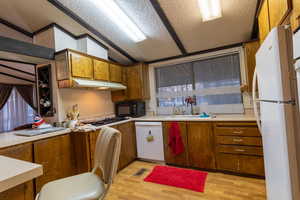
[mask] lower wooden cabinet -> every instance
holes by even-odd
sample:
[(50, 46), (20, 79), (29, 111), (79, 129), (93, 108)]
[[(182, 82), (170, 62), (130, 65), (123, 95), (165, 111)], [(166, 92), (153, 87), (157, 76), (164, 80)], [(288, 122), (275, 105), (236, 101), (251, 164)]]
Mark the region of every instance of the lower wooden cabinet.
[(74, 153), (71, 136), (68, 134), (66, 135), (58, 136), (34, 142), (34, 162), (43, 165), (43, 170), (44, 174), (36, 179), (35, 182), (36, 188), (36, 192), (39, 192), (42, 186), (47, 183), (54, 180), (74, 175), (76, 171)]
[(169, 141), (168, 139), (169, 137), (169, 130), (172, 122), (163, 122), (163, 132), (164, 146), (164, 150), (165, 162), (168, 164), (176, 165), (185, 167), (189, 166), (188, 150), (189, 152), (187, 141), (187, 131), (186, 122), (178, 122), (180, 127), (181, 137), (182, 137), (185, 149), (186, 150), (182, 153), (178, 155), (174, 155), (168, 145)]
[[(23, 184), (17, 186), (6, 191), (0, 193), (0, 199), (3, 200), (33, 200), (34, 196), (33, 181), (30, 181)], [(6, 156), (26, 161), (31, 162), (33, 162), (32, 151), (32, 144), (30, 143), (28, 144), (24, 144), (10, 147), (2, 149), (0, 149), (0, 155)]]
[(260, 176), (264, 176), (264, 164), (262, 143), (262, 139), (258, 130), (256, 123), (250, 122), (237, 123), (227, 122), (221, 123), (215, 123), (214, 130), (216, 139), (215, 140), (217, 170), (234, 172), (236, 173), (253, 175)]
[(194, 167), (206, 169), (216, 169), (215, 155), (213, 128), (213, 124), (209, 122), (188, 122), (187, 124), (188, 142), (189, 162), (191, 167)]
[(118, 125), (117, 125), (116, 129), (117, 129), (121, 132), (122, 136), (121, 152), (120, 156), (119, 165), (118, 169), (120, 170), (124, 168), (132, 162), (137, 158), (136, 136), (135, 132), (134, 123), (132, 122), (127, 122), (129, 123), (125, 123)]
[(264, 164), (263, 157), (261, 156), (252, 156), (244, 155), (228, 154), (218, 153), (217, 156), (217, 168), (220, 170), (229, 171), (238, 173), (256, 175), (260, 176), (264, 176)]

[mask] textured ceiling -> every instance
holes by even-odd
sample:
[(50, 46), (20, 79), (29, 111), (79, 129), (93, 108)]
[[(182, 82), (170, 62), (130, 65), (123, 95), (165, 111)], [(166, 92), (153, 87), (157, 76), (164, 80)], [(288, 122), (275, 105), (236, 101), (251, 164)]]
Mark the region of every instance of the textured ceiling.
[[(222, 0), (223, 17), (213, 21), (206, 22), (202, 22), (201, 18), (201, 14), (196, 0), (158, 0), (162, 8), (188, 53), (224, 46), (249, 40), (251, 36), (257, 0)], [(180, 55), (179, 49), (151, 4), (149, 0), (115, 0), (119, 5), (147, 36), (147, 40), (137, 43), (132, 42), (128, 37), (94, 6), (87, 0), (58, 0), (65, 6), (74, 12), (96, 29), (103, 35), (124, 50), (131, 56), (140, 61), (149, 61), (174, 56)], [(0, 3), (0, 17), (23, 28), (28, 31), (33, 32), (51, 23), (55, 22), (76, 35), (84, 33), (90, 33), (94, 38), (98, 38), (71, 18), (55, 7), (46, 0), (2, 0)], [(122, 63), (128, 63), (129, 60), (111, 47), (109, 51), (109, 56)], [(105, 44), (99, 37), (98, 40)]]
[(250, 39), (256, 10), (257, 0), (221, 0), (222, 11), (223, 17), (212, 21), (202, 22), (200, 9), (199, 9), (197, 0), (158, 0), (165, 13), (186, 49), (189, 53), (218, 47), (227, 45), (246, 41)]

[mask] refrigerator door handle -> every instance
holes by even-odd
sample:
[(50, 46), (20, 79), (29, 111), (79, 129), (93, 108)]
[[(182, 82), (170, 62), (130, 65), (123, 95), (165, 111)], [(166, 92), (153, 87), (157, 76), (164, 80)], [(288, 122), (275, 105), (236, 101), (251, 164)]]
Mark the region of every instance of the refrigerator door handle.
[(257, 84), (257, 77), (256, 66), (255, 68), (253, 77), (252, 88), (252, 95), (253, 103), (254, 113), (256, 120), (258, 128), (261, 134), (262, 134), (261, 127), (260, 117), (258, 112), (257, 105), (257, 104), (259, 101), (256, 96)]

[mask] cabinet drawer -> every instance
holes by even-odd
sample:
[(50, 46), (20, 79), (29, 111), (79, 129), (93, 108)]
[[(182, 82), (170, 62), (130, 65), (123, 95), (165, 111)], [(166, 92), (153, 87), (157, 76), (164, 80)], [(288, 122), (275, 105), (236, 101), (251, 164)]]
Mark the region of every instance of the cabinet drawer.
[(257, 127), (253, 126), (254, 127), (216, 127), (215, 130), (216, 135), (221, 136), (227, 136), (225, 135), (234, 136), (247, 136), (254, 137), (260, 136), (260, 135), (259, 131)]
[(264, 164), (263, 157), (259, 156), (236, 155), (234, 154), (224, 154), (220, 153), (218, 154), (217, 155), (217, 168), (220, 170), (235, 172), (239, 173), (250, 174), (260, 176), (264, 176)]
[(262, 141), (260, 137), (248, 137), (230, 136), (217, 136), (217, 144), (222, 144), (237, 145), (241, 145), (258, 146), (262, 146)]
[(220, 145), (218, 146), (217, 147), (217, 152), (222, 153), (240, 154), (247, 155), (255, 155), (262, 156), (263, 154), (263, 149), (260, 147), (241, 146), (233, 145)]

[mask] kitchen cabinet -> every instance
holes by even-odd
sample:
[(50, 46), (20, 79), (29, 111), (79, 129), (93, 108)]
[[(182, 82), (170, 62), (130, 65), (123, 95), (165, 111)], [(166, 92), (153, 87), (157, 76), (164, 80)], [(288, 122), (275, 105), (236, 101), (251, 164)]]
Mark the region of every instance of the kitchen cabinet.
[(259, 41), (254, 41), (250, 42), (244, 43), (245, 60), (246, 66), (247, 84), (247, 89), (246, 87), (247, 92), (252, 92), (252, 84), (253, 76), (256, 64), (255, 55), (257, 51), (258, 50), (260, 45)]
[(36, 192), (39, 192), (42, 186), (48, 182), (58, 179), (74, 175), (76, 171), (75, 162), (74, 152), (73, 148), (74, 148), (70, 134), (65, 134), (67, 135), (58, 136), (42, 140), (37, 141), (33, 143), (34, 149), (34, 159), (36, 163), (43, 165), (43, 169), (44, 173), (43, 175), (35, 179)]
[(298, 0), (293, 0), (292, 3), (293, 10), (292, 11), (291, 20), (290, 18), (291, 22), (291, 23), (293, 31), (294, 31), (299, 28), (300, 24), (300, 1)]
[(189, 163), (191, 167), (194, 167), (206, 169), (216, 169), (215, 156), (214, 137), (213, 132), (213, 128), (212, 123), (208, 122), (189, 122), (187, 123), (188, 143)]
[(108, 81), (110, 80), (110, 76), (109, 63), (102, 61), (98, 60), (94, 60), (94, 78), (95, 80)]
[(124, 84), (127, 86), (127, 90), (123, 91), (125, 92), (120, 91), (112, 92), (112, 101), (114, 102), (128, 100), (145, 100), (150, 99), (150, 95), (149, 76), (149, 72), (148, 65), (147, 65), (143, 63), (139, 63), (139, 64), (133, 66), (125, 67), (123, 73), (125, 74), (125, 78), (124, 79), (126, 80)]
[[(33, 200), (34, 198), (33, 181), (30, 181), (23, 184), (17, 186), (6, 191), (0, 193), (0, 199), (3, 200)], [(0, 155), (11, 157), (17, 159), (26, 161), (31, 162), (33, 162), (33, 159), (32, 144), (30, 143), (26, 144), (24, 144), (10, 147), (2, 149), (0, 149)]]
[(112, 82), (123, 83), (123, 66), (117, 64), (103, 59), (92, 56), (76, 51), (68, 49), (64, 50), (56, 53), (55, 56), (56, 74), (59, 88), (68, 88), (77, 87), (72, 78), (78, 78), (90, 80), (108, 81)]
[(270, 30), (269, 12), (269, 5), (268, 0), (263, 0), (260, 11), (258, 16), (259, 32), (259, 38), (261, 44), (264, 41)]
[(91, 79), (93, 78), (93, 62), (92, 58), (85, 56), (79, 54), (74, 52), (70, 52), (69, 54), (70, 58), (71, 68), (72, 76), (75, 77)]
[(132, 122), (126, 122), (128, 123), (123, 123), (119, 125), (118, 124), (115, 128), (121, 132), (122, 136), (121, 151), (120, 156), (119, 165), (118, 169), (120, 170), (124, 168), (132, 162), (137, 158), (137, 153), (136, 136), (135, 132), (134, 123)]
[(116, 64), (111, 64), (109, 65), (110, 69), (110, 81), (115, 82), (122, 83), (123, 81), (123, 77), (122, 75), (123, 71), (123, 67), (120, 66)]
[(169, 130), (172, 122), (163, 122), (163, 132), (164, 146), (164, 150), (165, 162), (168, 164), (176, 165), (186, 167), (189, 165), (189, 161), (188, 152), (189, 151), (187, 137), (187, 129), (186, 122), (178, 122), (180, 128), (181, 136), (183, 141), (184, 147), (184, 152), (178, 155), (174, 155), (168, 145), (169, 141), (168, 139), (169, 135)]
[(218, 170), (234, 172), (237, 173), (254, 175), (259, 176), (264, 176), (264, 165), (263, 154), (262, 141), (261, 136), (257, 127), (256, 123), (248, 122), (238, 122), (234, 123), (228, 122), (224, 122), (220, 123), (215, 123), (214, 128), (215, 137), (216, 158), (217, 168)]
[(266, 0), (264, 1), (268, 1), (269, 9), (269, 13), (270, 29), (271, 29), (277, 26), (281, 25), (290, 12), (292, 7), (291, 2), (291, 0)]

